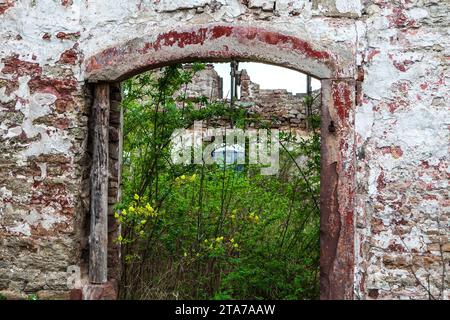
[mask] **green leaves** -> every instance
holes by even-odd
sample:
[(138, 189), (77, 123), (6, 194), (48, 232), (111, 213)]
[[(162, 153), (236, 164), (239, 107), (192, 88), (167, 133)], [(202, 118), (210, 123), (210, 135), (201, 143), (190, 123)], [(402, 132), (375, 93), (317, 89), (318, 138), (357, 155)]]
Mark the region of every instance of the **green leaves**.
[[(228, 120), (234, 127), (245, 128), (251, 123), (259, 127), (270, 127), (270, 123), (249, 115), (244, 107), (237, 106), (232, 108), (221, 102), (210, 102), (205, 96), (188, 101), (182, 92), (195, 73), (204, 68), (204, 64), (194, 64), (187, 70), (177, 65), (167, 67), (158, 72), (147, 72), (123, 82), (124, 124), (123, 201), (116, 205), (116, 217), (122, 224), (122, 236), (116, 240), (122, 244), (123, 268), (121, 291), (122, 298), (144, 298), (225, 299), (309, 299), (318, 297), (319, 247), (319, 216), (312, 199), (320, 194), (320, 136), (314, 132), (307, 138), (298, 139), (291, 134), (283, 134), (281, 141), (291, 147), (289, 152), (282, 150), (280, 157), (282, 170), (278, 176), (261, 176), (258, 165), (246, 165), (242, 173), (229, 166), (225, 169), (216, 165), (173, 165), (170, 160), (170, 139), (175, 129), (191, 127), (196, 120), (206, 120), (213, 125), (220, 120)], [(293, 160), (303, 156), (303, 176), (299, 173)]]

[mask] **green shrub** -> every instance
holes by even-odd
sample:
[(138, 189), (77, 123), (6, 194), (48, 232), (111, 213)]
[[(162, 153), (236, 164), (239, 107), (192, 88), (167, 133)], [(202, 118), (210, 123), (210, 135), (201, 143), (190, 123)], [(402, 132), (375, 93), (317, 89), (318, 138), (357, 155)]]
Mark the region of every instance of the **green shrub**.
[[(288, 134), (282, 135), (281, 168), (279, 175), (265, 176), (260, 175), (260, 166), (246, 164), (243, 171), (237, 171), (234, 166), (221, 167), (217, 165), (173, 165), (170, 160), (169, 139), (176, 128), (189, 128), (197, 120), (228, 119), (234, 126), (245, 127), (249, 122), (258, 123), (258, 119), (254, 118), (238, 107), (232, 109), (220, 102), (210, 102), (204, 96), (197, 100), (202, 109), (196, 108), (193, 101), (172, 97), (190, 81), (195, 72), (202, 69), (204, 65), (196, 64), (192, 70), (183, 70), (178, 66), (166, 67), (160, 77), (145, 73), (127, 81), (123, 84), (124, 133), (123, 201), (116, 206), (116, 217), (122, 225), (122, 234), (116, 241), (122, 244), (123, 262), (120, 296), (126, 299), (316, 299), (319, 293), (319, 213), (317, 203), (320, 187), (320, 139), (316, 132), (307, 139), (298, 139)], [(298, 165), (296, 158), (306, 156), (306, 162)], [(183, 103), (183, 108), (177, 108), (175, 103)]]

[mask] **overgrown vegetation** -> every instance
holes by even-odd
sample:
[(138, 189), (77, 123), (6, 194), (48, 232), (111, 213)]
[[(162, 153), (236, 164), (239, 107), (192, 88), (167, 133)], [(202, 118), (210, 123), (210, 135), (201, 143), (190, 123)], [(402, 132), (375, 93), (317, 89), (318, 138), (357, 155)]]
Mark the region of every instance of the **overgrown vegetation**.
[(203, 68), (203, 64), (194, 64), (192, 69), (187, 70), (178, 65), (164, 68), (161, 74), (147, 72), (123, 82), (124, 133), (123, 200), (117, 207), (116, 217), (122, 224), (122, 235), (117, 239), (122, 245), (123, 262), (120, 294), (123, 299), (313, 299), (319, 296), (319, 214), (318, 204), (319, 190), (320, 142), (318, 134), (314, 132), (306, 139), (298, 139), (288, 133), (281, 136), (280, 171), (278, 175), (262, 176), (257, 165), (247, 165), (240, 171), (233, 166), (205, 165), (174, 165), (170, 157), (170, 139), (174, 129), (191, 127), (196, 120), (227, 119), (232, 126), (243, 128), (251, 122), (258, 121), (242, 108), (234, 107), (202, 97), (189, 102), (183, 93), (185, 87), (191, 80), (194, 73)]

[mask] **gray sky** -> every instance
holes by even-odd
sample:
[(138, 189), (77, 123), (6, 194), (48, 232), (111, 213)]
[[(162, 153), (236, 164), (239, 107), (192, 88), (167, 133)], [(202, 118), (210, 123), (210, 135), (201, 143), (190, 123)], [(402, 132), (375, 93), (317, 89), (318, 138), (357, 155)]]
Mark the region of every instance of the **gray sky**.
[[(246, 69), (252, 81), (256, 83), (260, 84), (261, 89), (285, 89), (290, 92), (295, 93), (302, 93), (306, 92), (306, 75), (290, 69), (266, 64), (249, 62), (241, 62), (239, 65), (239, 70)], [(216, 70), (223, 79), (223, 90), (224, 96), (229, 95), (230, 87), (230, 63), (216, 63), (214, 65)], [(312, 84), (313, 90), (320, 88), (320, 81), (313, 78)]]

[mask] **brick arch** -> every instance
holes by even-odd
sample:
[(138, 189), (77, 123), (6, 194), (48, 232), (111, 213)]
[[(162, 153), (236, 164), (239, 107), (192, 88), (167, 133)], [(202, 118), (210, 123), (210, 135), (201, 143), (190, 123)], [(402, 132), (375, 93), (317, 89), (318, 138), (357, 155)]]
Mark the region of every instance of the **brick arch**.
[[(84, 63), (85, 79), (90, 82), (99, 83), (96, 87), (100, 88), (108, 83), (115, 83), (141, 72), (179, 62), (207, 61), (214, 62), (227, 61), (234, 59), (267, 63), (285, 67), (309, 74), (322, 80), (322, 128), (321, 199), (320, 203), (321, 215), (321, 299), (352, 299), (354, 288), (354, 233), (355, 181), (356, 159), (354, 117), (356, 101), (355, 60), (352, 48), (339, 48), (339, 56), (318, 43), (312, 43), (295, 36), (250, 26), (208, 25), (165, 30), (151, 35), (142, 36), (106, 49), (86, 59)], [(117, 104), (110, 99), (111, 106)]]
[(293, 69), (313, 76), (320, 79), (333, 78), (351, 77), (354, 69), (348, 61), (338, 61), (338, 57), (316, 43), (308, 42), (300, 37), (260, 28), (248, 26), (214, 25), (200, 26), (161, 31), (160, 33), (138, 37), (126, 42), (107, 48), (85, 60), (86, 79), (90, 81), (118, 81), (152, 68), (157, 68), (172, 63), (198, 60), (215, 62), (236, 59), (246, 61), (254, 61), (277, 65)]

